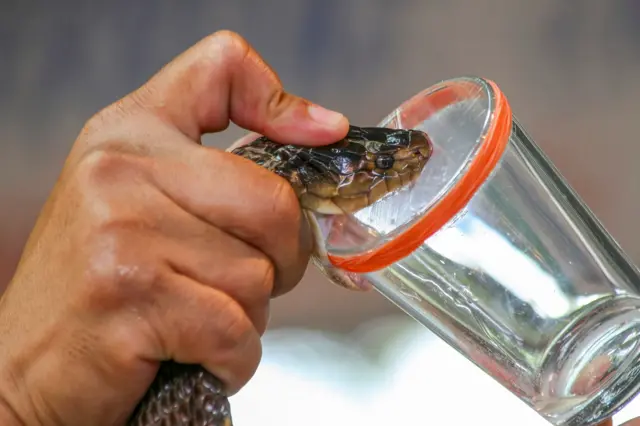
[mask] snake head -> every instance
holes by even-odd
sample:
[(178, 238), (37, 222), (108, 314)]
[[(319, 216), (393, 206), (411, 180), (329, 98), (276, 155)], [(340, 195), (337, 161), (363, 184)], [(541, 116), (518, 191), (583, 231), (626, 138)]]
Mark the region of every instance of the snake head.
[[(325, 241), (332, 229), (339, 228), (346, 232), (345, 225), (349, 215), (412, 183), (420, 174), (432, 153), (432, 143), (426, 133), (416, 130), (409, 130), (351, 126), (347, 135), (342, 139), (330, 145), (316, 147), (279, 144), (265, 137), (261, 137), (242, 147), (237, 148), (231, 151), (275, 173), (288, 181), (296, 193), (314, 236), (314, 262), (334, 282), (346, 288), (357, 290), (369, 289), (370, 285), (363, 281), (361, 277), (333, 268), (327, 259)], [(360, 229), (350, 229), (353, 238), (359, 238)]]
[(344, 138), (330, 145), (315, 147), (279, 144), (264, 137), (259, 138), (245, 146), (234, 150), (233, 152), (251, 160), (288, 180), (297, 194), (303, 208), (320, 214), (350, 214), (368, 206), (385, 196), (413, 182), (419, 175), (432, 153), (432, 145), (426, 133), (416, 130), (394, 129), (374, 127), (360, 127), (352, 125)]
[(423, 132), (416, 130), (409, 130), (351, 126), (345, 138), (331, 145), (306, 149), (302, 155), (303, 160), (292, 177), (296, 184), (303, 207), (319, 213), (328, 214), (350, 214), (368, 206), (414, 181), (420, 174), (432, 153), (432, 145), (428, 136)]

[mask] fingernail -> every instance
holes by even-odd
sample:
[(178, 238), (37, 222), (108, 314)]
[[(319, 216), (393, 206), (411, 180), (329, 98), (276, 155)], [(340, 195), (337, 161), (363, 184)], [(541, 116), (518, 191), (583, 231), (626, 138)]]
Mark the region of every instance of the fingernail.
[(309, 105), (308, 110), (309, 114), (313, 120), (323, 125), (331, 126), (335, 126), (339, 124), (339, 123), (346, 118), (341, 114), (337, 112), (326, 109), (317, 105)]

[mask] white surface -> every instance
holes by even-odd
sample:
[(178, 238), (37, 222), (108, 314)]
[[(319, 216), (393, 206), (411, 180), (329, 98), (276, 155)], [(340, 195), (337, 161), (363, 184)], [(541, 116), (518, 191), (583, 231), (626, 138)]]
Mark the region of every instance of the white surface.
[[(264, 340), (264, 359), (256, 375), (242, 391), (231, 399), (235, 424), (239, 426), (266, 425), (292, 426), (309, 425), (351, 426), (355, 425), (386, 426), (393, 424), (406, 426), (431, 424), (513, 426), (548, 426), (548, 423), (496, 382), (412, 320), (401, 318), (387, 318), (345, 337), (334, 336), (318, 332), (302, 330), (281, 330), (268, 334)], [(636, 401), (616, 419), (616, 424), (639, 414), (640, 401)]]

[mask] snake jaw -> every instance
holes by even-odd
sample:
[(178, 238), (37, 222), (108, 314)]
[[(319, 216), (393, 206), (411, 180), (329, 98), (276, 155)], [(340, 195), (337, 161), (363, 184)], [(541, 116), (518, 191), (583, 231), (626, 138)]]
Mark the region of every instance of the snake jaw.
[(305, 210), (313, 212), (324, 215), (339, 215), (344, 214), (344, 210), (337, 205), (330, 199), (318, 197), (309, 193), (305, 193), (300, 195), (299, 199), (300, 201), (301, 207)]

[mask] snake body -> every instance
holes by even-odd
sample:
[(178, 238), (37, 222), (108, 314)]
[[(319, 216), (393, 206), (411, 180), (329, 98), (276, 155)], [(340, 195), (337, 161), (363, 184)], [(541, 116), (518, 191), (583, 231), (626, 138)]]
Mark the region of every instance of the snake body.
[[(244, 157), (284, 178), (291, 184), (314, 231), (315, 250), (312, 260), (337, 284), (350, 289), (359, 288), (349, 277), (329, 270), (326, 266), (326, 254), (319, 233), (317, 215), (333, 215), (350, 214), (368, 206), (415, 180), (431, 156), (432, 146), (426, 133), (415, 130), (403, 130), (374, 127), (350, 126), (347, 136), (336, 143), (320, 147), (308, 147), (280, 144), (265, 137), (260, 137), (248, 144), (233, 150), (234, 154)], [(156, 378), (128, 421), (127, 426), (231, 426), (232, 422), (229, 403), (222, 384), (217, 378), (200, 366), (178, 364), (168, 360), (162, 363)]]

